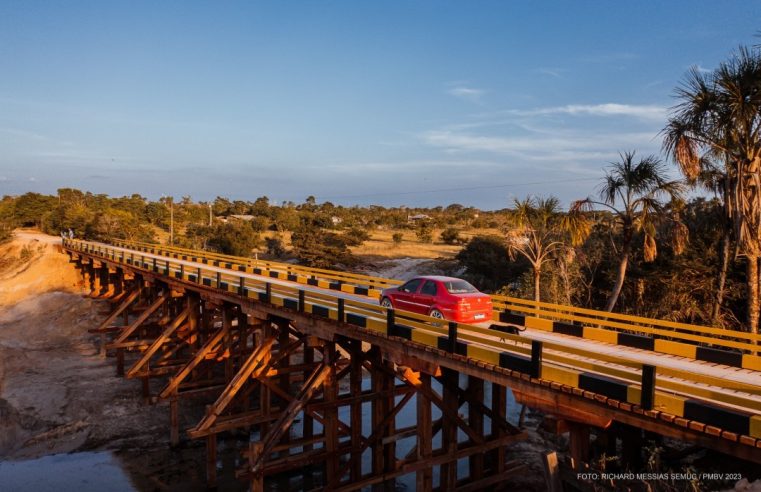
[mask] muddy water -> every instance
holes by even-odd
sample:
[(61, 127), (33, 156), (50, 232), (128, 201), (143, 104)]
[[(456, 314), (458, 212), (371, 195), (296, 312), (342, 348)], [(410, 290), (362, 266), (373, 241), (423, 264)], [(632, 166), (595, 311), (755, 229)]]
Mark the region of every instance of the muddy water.
[(10, 492), (20, 492), (24, 491), (47, 492), (73, 491), (80, 492), (99, 492), (107, 490), (113, 492), (131, 492), (137, 490), (123, 470), (120, 462), (108, 452), (88, 452), (84, 453), (62, 454), (46, 456), (38, 459), (19, 461), (0, 461), (0, 490)]

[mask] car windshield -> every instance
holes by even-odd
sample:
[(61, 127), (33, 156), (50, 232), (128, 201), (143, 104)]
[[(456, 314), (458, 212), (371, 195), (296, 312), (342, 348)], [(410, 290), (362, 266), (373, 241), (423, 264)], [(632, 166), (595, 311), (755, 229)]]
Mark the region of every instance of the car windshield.
[(446, 281), (442, 282), (448, 292), (452, 294), (475, 293), (479, 291), (466, 281), (462, 280), (453, 280), (451, 281)]

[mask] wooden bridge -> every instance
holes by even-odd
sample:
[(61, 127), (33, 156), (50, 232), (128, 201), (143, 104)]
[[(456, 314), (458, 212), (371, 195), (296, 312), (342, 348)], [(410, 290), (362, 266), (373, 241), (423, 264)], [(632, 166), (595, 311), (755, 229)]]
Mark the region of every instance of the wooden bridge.
[[(206, 440), (208, 484), (217, 483), (217, 437), (223, 433), (246, 433), (250, 445), (241, 451), (246, 463), (236, 475), (262, 491), (265, 479), (287, 473), (302, 489), (349, 490), (393, 487), (394, 479), (414, 473), (416, 490), (495, 490), (509, 475), (521, 472), (522, 465), (510, 459), (510, 446), (527, 435), (506, 417), (509, 391), (521, 403), (555, 416), (557, 432), (570, 432), (570, 450), (576, 464), (588, 461), (592, 444), (614, 451), (619, 440), (631, 466), (636, 466), (644, 436), (668, 436), (761, 464), (761, 364), (759, 335), (494, 296), (493, 323), (464, 325), (380, 307), (377, 300), (382, 289), (399, 281), (140, 243), (105, 244), (65, 239), (64, 248), (82, 272), (94, 296), (111, 300), (114, 310), (93, 332), (101, 334), (103, 351), (115, 356), (118, 374), (141, 380), (145, 399), (168, 402), (171, 442), (179, 443), (182, 429), (188, 438)], [(205, 413), (193, 422), (182, 421), (181, 406), (192, 400), (207, 404)], [(509, 324), (527, 327), (521, 336), (509, 334)]]

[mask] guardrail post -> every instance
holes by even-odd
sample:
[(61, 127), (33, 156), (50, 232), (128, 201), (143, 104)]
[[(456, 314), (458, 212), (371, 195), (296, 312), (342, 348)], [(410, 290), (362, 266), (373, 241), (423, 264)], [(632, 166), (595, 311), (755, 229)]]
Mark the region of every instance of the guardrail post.
[(245, 296), (245, 278), (241, 276), (239, 278), (239, 295), (244, 296)]
[(641, 393), (641, 407), (646, 410), (652, 410), (655, 396), (655, 388), (656, 370), (655, 366), (649, 365), (643, 365), (642, 368)]
[(531, 361), (531, 377), (540, 379), (541, 375), (542, 355), (543, 347), (542, 341), (532, 340)]
[(159, 271), (157, 269), (157, 259), (155, 258), (153, 258), (153, 271), (155, 272)]
[(272, 286), (270, 282), (266, 282), (265, 288), (266, 298), (266, 302), (270, 303), (271, 305), (272, 301)]
[(221, 272), (217, 271), (216, 282), (216, 286), (218, 289), (221, 288)]
[(198, 267), (197, 274), (197, 282), (201, 285), (203, 284), (202, 279), (202, 271), (201, 267)]
[(183, 281), (184, 279), (184, 264), (181, 263), (180, 266), (180, 277)]
[(344, 322), (345, 316), (345, 299), (343, 298), (339, 298), (338, 300), (338, 304), (337, 308), (338, 312), (338, 322), (340, 323)]
[(305, 312), (305, 291), (302, 289), (300, 289), (298, 295), (298, 312)]
[(455, 353), (456, 349), (457, 341), (457, 326), (458, 326), (456, 322), (450, 321), (448, 325), (449, 351), (451, 353)]
[(387, 335), (391, 335), (396, 332), (395, 331), (395, 313), (393, 309), (391, 308), (387, 308)]
[(170, 274), (170, 271), (169, 260), (165, 260), (165, 270), (164, 274), (167, 276), (171, 275)]

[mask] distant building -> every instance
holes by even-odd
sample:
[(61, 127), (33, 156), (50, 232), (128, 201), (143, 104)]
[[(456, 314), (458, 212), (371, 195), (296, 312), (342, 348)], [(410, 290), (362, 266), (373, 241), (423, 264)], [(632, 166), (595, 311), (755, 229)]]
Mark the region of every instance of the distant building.
[(408, 222), (417, 222), (430, 219), (431, 218), (427, 215), (423, 214), (418, 214), (416, 215), (408, 216)]
[(250, 221), (254, 219), (254, 215), (230, 215), (228, 216), (219, 218), (220, 222), (226, 223), (230, 221), (231, 220)]
[(331, 219), (331, 223), (332, 221), (333, 225), (337, 225), (343, 222), (343, 219), (339, 217), (335, 216), (332, 216)]

